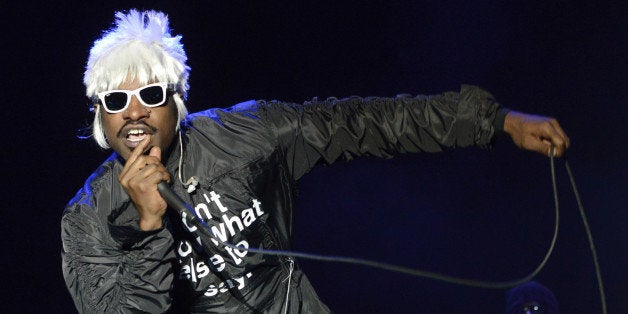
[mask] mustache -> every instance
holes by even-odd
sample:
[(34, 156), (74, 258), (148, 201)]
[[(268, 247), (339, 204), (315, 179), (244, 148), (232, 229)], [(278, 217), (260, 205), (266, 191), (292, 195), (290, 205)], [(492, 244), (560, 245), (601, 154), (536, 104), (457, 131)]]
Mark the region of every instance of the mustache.
[(115, 136), (119, 138), (122, 137), (126, 137), (126, 133), (122, 131), (128, 126), (131, 125), (135, 126), (142, 125), (150, 129), (153, 134), (157, 132), (159, 130), (155, 127), (150, 125), (143, 121), (127, 121), (120, 129)]

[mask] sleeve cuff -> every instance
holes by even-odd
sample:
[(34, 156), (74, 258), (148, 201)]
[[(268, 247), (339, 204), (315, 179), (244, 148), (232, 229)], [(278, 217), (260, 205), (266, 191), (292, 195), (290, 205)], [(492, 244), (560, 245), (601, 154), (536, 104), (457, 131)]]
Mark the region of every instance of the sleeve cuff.
[(141, 230), (139, 227), (139, 218), (137, 214), (137, 211), (131, 202), (128, 202), (124, 207), (115, 214), (110, 215), (107, 222), (109, 231), (111, 237), (116, 243), (120, 244), (123, 249), (130, 249), (137, 245), (141, 244), (147, 238), (160, 232), (164, 229), (165, 224), (162, 224), (162, 228), (148, 231)]
[(500, 108), (496, 114), (495, 118), (493, 121), (493, 126), (495, 130), (499, 132), (503, 132), (504, 130), (504, 124), (506, 115), (510, 112), (510, 109), (504, 108)]

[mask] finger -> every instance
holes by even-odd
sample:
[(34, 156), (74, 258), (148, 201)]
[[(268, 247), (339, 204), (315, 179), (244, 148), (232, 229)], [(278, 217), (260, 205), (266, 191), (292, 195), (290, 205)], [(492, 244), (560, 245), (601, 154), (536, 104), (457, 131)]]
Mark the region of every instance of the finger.
[(161, 161), (161, 149), (158, 147), (153, 147), (149, 150), (148, 155), (143, 155), (138, 158), (135, 163), (138, 167), (137, 171), (142, 172), (148, 174), (157, 171), (162, 172), (169, 175), (169, 172)]
[(558, 133), (563, 139), (563, 141), (565, 142), (565, 146), (567, 149), (570, 145), (570, 140), (556, 119), (551, 119), (550, 122), (551, 124)]
[(120, 174), (120, 177), (123, 177), (129, 170), (129, 169), (142, 154), (150, 142), (151, 136), (150, 134), (147, 134), (146, 138), (142, 141), (140, 143), (132, 152), (132, 153), (128, 159), (127, 159), (124, 167)]
[(147, 171), (151, 171), (156, 168), (165, 173), (168, 174), (167, 170), (161, 162), (158, 157), (147, 155), (141, 155), (130, 165), (125, 166), (127, 170), (125, 173), (120, 175), (119, 180), (122, 184), (127, 186), (131, 179), (135, 177), (139, 178), (140, 180), (146, 176)]
[(555, 145), (553, 151), (552, 150), (552, 145), (551, 141), (547, 140), (548, 139), (544, 139), (541, 141), (544, 148), (543, 149), (543, 153), (544, 151), (545, 155), (551, 158), (553, 154), (555, 157), (557, 154), (557, 150)]
[(143, 154), (145, 149), (147, 148), (149, 143), (151, 139), (151, 135), (147, 134), (144, 140), (142, 140), (139, 144), (132, 152), (131, 156), (128, 158), (127, 163), (132, 163)]
[(170, 175), (167, 169), (160, 163), (152, 163), (154, 164), (149, 164), (141, 170), (143, 177), (147, 178), (152, 177), (154, 178), (148, 181), (156, 185), (162, 181), (170, 182)]
[(152, 173), (146, 177), (147, 182), (150, 182), (155, 190), (157, 189), (156, 185), (164, 181), (168, 181), (170, 180), (170, 176), (168, 172), (163, 168)]
[(554, 145), (554, 156), (557, 157), (563, 157), (564, 154), (566, 149), (564, 146), (558, 146)]
[(162, 165), (153, 163), (145, 166), (136, 175), (129, 179), (128, 185), (138, 188), (142, 191), (149, 191), (156, 190), (157, 184), (163, 181), (170, 181), (170, 176), (166, 168)]
[(160, 162), (161, 160), (161, 150), (158, 146), (154, 146), (150, 149), (149, 156), (151, 156), (157, 158)]
[(563, 146), (565, 143), (562, 137), (549, 120), (547, 120), (540, 124), (536, 132), (532, 133), (538, 136), (540, 141), (549, 140), (553, 144), (558, 147), (559, 146)]
[(170, 181), (170, 175), (163, 166), (161, 167), (155, 164), (144, 167), (138, 174), (129, 179), (128, 183), (128, 187), (137, 192), (146, 193), (151, 193), (157, 191), (157, 186), (160, 182), (165, 181)]
[(552, 157), (552, 145), (553, 147), (553, 156), (556, 157), (563, 157), (565, 153), (566, 149), (564, 146), (558, 146), (554, 144), (550, 141), (546, 139), (543, 139), (542, 142), (545, 147), (544, 151), (546, 156), (551, 157)]
[(544, 156), (549, 156), (550, 152), (551, 142), (547, 140), (542, 137), (530, 136), (528, 136), (523, 142), (522, 148), (532, 151), (534, 151), (546, 155)]
[[(555, 156), (560, 157), (562, 156), (566, 148), (567, 143), (566, 142), (564, 137), (559, 130), (555, 128), (554, 124), (550, 122), (547, 132), (547, 139), (549, 139), (550, 143), (554, 145), (555, 149), (554, 154)], [(551, 119), (554, 121), (556, 120)]]

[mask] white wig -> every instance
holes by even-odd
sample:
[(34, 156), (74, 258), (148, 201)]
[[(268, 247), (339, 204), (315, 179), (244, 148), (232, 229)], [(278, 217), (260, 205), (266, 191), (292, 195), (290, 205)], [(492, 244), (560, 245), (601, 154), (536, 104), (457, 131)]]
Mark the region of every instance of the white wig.
[[(167, 17), (164, 13), (153, 11), (138, 12), (137, 10), (130, 10), (127, 15), (120, 11), (115, 14), (116, 20), (113, 28), (105, 32), (101, 38), (95, 41), (89, 56), (84, 77), (84, 83), (86, 87), (86, 95), (93, 100), (99, 92), (114, 89), (126, 81), (134, 80), (143, 85), (153, 82), (167, 82), (174, 85), (175, 93), (173, 97), (177, 108), (179, 121), (183, 120), (188, 113), (183, 100), (187, 97), (189, 68), (186, 64), (187, 56), (180, 41), (181, 36), (171, 36)], [(102, 112), (101, 108), (97, 105), (93, 125), (93, 137), (102, 148), (109, 148), (102, 126), (101, 118)]]

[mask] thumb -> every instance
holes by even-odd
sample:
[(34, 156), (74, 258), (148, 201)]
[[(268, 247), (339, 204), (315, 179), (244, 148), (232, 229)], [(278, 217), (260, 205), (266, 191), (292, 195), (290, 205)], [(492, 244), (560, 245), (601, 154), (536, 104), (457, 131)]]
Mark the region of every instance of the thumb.
[(158, 146), (154, 146), (150, 149), (149, 154), (149, 156), (155, 157), (159, 160), (161, 161), (161, 150)]

